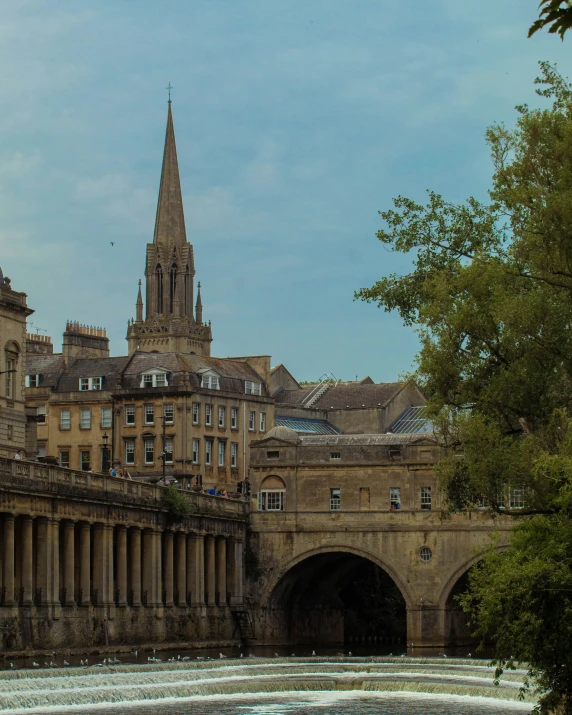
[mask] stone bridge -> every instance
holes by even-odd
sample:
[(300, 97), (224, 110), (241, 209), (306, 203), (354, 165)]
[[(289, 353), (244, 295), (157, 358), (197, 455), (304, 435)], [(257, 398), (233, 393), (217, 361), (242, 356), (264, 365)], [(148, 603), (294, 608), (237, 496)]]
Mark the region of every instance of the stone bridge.
[(407, 645), (414, 647), (460, 645), (471, 642), (466, 621), (452, 597), (463, 586), (465, 575), (491, 543), (491, 534), (498, 533), (497, 547), (503, 548), (511, 522), (508, 518), (493, 519), (484, 512), (446, 515), (432, 466), (440, 456), (434, 441), (421, 435), (396, 435), (300, 437), (280, 426), (258, 442), (251, 443), (251, 485), (253, 496), (247, 569), (248, 600), (260, 641), (270, 643), (343, 643), (347, 588), (366, 562), (377, 565), (386, 574), (383, 589), (397, 588), (405, 604)]
[(162, 641), (186, 643), (222, 643), (230, 640), (236, 628), (231, 611), (243, 609), (243, 550), (248, 512), (245, 502), (182, 491), (190, 506), (190, 515), (183, 523), (172, 524), (161, 500), (166, 488), (140, 482), (11, 459), (0, 459), (0, 642), (3, 650), (78, 648), (126, 643), (157, 644)]

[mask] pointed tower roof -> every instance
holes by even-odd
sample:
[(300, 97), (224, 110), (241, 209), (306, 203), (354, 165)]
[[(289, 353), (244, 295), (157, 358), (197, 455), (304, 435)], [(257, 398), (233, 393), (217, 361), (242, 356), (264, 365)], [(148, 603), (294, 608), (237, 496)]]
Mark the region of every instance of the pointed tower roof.
[(137, 298), (136, 305), (143, 305), (142, 292), (141, 287), (142, 283), (141, 279), (139, 279), (138, 286), (138, 294)]
[(186, 243), (186, 236), (182, 197), (179, 174), (174, 129), (171, 106), (171, 100), (169, 100), (166, 134), (160, 186), (153, 243), (167, 246)]

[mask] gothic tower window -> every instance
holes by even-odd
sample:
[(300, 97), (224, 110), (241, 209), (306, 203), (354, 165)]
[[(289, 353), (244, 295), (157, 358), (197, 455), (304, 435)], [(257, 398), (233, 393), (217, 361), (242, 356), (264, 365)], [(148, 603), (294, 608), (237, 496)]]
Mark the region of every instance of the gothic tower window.
[(156, 307), (156, 312), (160, 315), (163, 311), (163, 276), (162, 269), (160, 264), (158, 264), (155, 269), (156, 283), (156, 296), (157, 300)]
[(192, 291), (191, 278), (189, 268), (187, 264), (184, 270), (184, 315), (192, 315), (193, 309), (193, 302)]
[(174, 312), (173, 308), (174, 302), (176, 299), (176, 294), (177, 272), (177, 267), (175, 263), (170, 270), (170, 312), (172, 313)]

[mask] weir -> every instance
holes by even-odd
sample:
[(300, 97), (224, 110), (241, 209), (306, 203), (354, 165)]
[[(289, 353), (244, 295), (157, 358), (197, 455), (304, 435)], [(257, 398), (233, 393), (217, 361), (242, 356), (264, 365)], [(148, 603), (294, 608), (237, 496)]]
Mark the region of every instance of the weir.
[[(500, 710), (507, 704), (515, 705), (525, 673), (524, 669), (514, 671), (503, 677), (499, 686), (492, 685), (493, 670), (482, 661), (449, 659), (371, 658), (339, 659), (316, 657), (317, 658), (268, 659), (254, 658), (205, 662), (140, 665), (125, 665), (80, 668), (9, 671), (0, 672), (0, 713), (40, 712), (47, 708), (79, 708), (89, 705), (95, 711), (122, 705), (166, 707), (159, 712), (179, 712), (178, 701), (186, 700), (186, 713), (218, 711), (205, 709), (204, 696), (216, 697), (232, 695), (265, 694), (288, 694), (292, 700), (304, 693), (354, 691), (372, 694), (390, 693), (471, 696), (475, 697), (473, 713), (484, 712), (478, 709), (479, 698), (495, 698)], [(528, 712), (534, 699), (528, 697)], [(194, 709), (195, 700), (204, 709)]]

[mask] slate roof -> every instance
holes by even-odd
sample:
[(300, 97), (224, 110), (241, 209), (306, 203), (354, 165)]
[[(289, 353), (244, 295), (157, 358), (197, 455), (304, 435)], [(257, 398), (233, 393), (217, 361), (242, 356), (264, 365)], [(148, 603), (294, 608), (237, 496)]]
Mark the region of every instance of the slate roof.
[[(355, 383), (340, 383), (331, 387), (312, 405), (312, 409), (328, 410), (333, 409), (358, 409), (384, 407), (405, 384), (400, 382), (373, 384), (361, 384)], [(310, 386), (300, 390), (284, 390), (276, 394), (275, 399), (277, 404), (293, 406), (303, 406), (303, 401), (316, 386)]]
[(27, 360), (27, 374), (42, 374), (41, 385), (56, 387), (56, 392), (66, 392), (79, 391), (79, 377), (104, 377), (102, 390), (110, 390), (117, 387), (117, 377), (122, 376), (121, 386), (127, 389), (140, 387), (140, 373), (155, 368), (163, 368), (169, 372), (169, 387), (181, 386), (186, 373), (191, 388), (200, 388), (201, 378), (198, 372), (207, 369), (215, 370), (220, 376), (220, 387), (222, 391), (244, 393), (244, 380), (263, 382), (259, 374), (249, 365), (243, 361), (234, 359), (207, 358), (185, 353), (159, 353), (137, 352), (130, 356), (107, 358), (77, 359), (65, 370), (62, 355), (48, 356), (30, 356)]
[(26, 374), (31, 375), (41, 374), (40, 386), (55, 387), (57, 383), (58, 377), (64, 365), (63, 355), (59, 354), (53, 355), (35, 355), (31, 354), (26, 356)]
[(275, 394), (275, 398), (276, 404), (282, 404), (292, 406), (300, 406), (303, 401), (315, 387), (313, 386), (309, 387), (305, 387), (299, 390), (281, 390)]
[(124, 356), (122, 357), (76, 359), (62, 374), (57, 385), (56, 392), (66, 392), (79, 391), (79, 379), (82, 377), (103, 377), (103, 384), (102, 389), (108, 391), (116, 387), (116, 378), (122, 372), (130, 357)]

